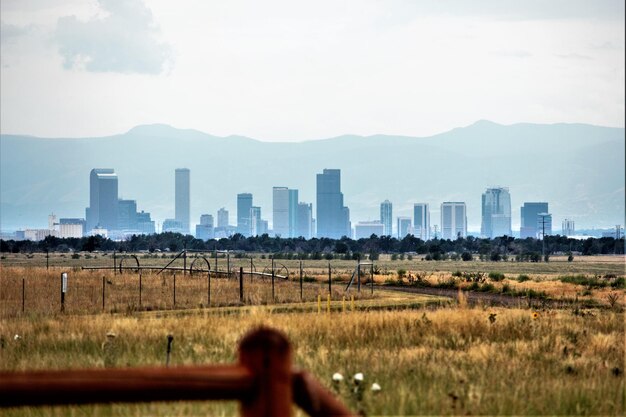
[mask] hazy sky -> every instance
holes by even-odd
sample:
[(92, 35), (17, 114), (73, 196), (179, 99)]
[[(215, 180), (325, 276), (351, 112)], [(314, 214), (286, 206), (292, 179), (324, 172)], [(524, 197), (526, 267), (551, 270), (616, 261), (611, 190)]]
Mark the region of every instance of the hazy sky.
[(98, 136), (123, 132), (138, 124), (165, 123), (182, 128), (192, 128), (218, 135), (240, 134), (263, 140), (282, 141), (322, 138), (348, 133), (368, 135), (378, 133), (424, 136), (485, 119), (506, 124), (521, 122), (577, 122), (623, 127), (625, 107), (624, 84), (624, 0), (539, 0), (309, 1), (275, 1), (67, 0), (1, 0), (1, 88), (0, 125), (2, 133), (19, 133), (43, 136)]

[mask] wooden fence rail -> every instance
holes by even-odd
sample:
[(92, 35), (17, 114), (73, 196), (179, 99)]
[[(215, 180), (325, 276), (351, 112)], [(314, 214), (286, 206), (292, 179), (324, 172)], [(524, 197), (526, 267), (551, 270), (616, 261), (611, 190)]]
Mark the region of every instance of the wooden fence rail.
[(231, 365), (215, 365), (191, 367), (103, 369), (50, 371), (0, 372), (0, 407), (6, 407), (103, 403), (197, 400), (239, 400), (241, 415), (245, 417), (273, 416), (286, 417), (292, 415), (292, 403), (296, 404), (311, 416), (352, 416), (353, 414), (313, 377), (309, 373), (292, 370), (292, 349), (286, 337), (278, 331), (268, 328), (258, 328), (244, 337), (239, 346), (239, 363)]

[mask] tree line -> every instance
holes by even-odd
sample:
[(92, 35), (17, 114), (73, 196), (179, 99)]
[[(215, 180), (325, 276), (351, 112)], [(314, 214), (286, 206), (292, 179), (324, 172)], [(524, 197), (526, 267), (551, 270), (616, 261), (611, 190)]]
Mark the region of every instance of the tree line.
[(158, 234), (144, 235), (134, 235), (122, 241), (115, 241), (99, 236), (94, 236), (79, 238), (60, 238), (49, 236), (38, 242), (30, 241), (0, 240), (0, 253), (23, 253), (53, 251), (61, 252), (78, 251), (107, 251), (130, 252), (147, 251), (151, 252), (166, 251), (176, 252), (185, 249), (210, 251), (217, 250), (227, 250), (241, 252), (273, 253), (279, 256), (315, 259), (355, 259), (367, 257), (377, 259), (380, 254), (402, 254), (419, 255), (427, 260), (461, 259), (468, 260), (475, 258), (496, 261), (514, 259), (520, 261), (538, 261), (553, 254), (586, 255), (611, 254), (624, 254), (624, 238), (616, 239), (612, 237), (590, 238), (583, 240), (573, 239), (558, 235), (545, 237), (544, 241), (532, 238), (521, 239), (506, 236), (490, 239), (471, 237), (450, 240), (436, 239), (424, 241), (412, 235), (399, 239), (388, 236), (375, 236), (356, 240), (345, 237), (340, 239), (320, 238), (311, 239), (271, 237), (266, 234), (248, 238), (238, 233), (229, 238), (215, 239), (205, 241), (189, 235), (167, 232)]

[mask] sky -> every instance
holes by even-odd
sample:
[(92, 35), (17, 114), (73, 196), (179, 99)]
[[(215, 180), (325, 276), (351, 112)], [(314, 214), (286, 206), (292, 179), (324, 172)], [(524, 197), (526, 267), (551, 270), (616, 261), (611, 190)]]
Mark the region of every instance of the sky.
[(426, 0), (354, 1), (320, 0), (312, 2), (277, 1), (65, 0), (1, 0), (0, 132), (53, 137), (101, 136), (122, 133), (139, 124), (163, 123), (222, 136), (239, 134), (266, 141), (299, 141), (332, 137), (344, 134), (390, 134), (428, 136), (485, 119), (504, 124), (574, 122), (624, 128), (625, 99), (624, 40), (624, 0)]

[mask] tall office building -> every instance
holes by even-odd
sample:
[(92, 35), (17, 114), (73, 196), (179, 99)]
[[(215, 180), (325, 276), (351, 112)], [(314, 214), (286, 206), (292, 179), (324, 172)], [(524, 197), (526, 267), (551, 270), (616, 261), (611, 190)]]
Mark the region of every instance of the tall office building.
[(297, 220), (296, 224), (297, 226), (296, 233), (296, 237), (303, 237), (306, 239), (311, 239), (314, 234), (313, 226), (312, 209), (312, 204), (300, 202), (298, 205), (297, 216)]
[(412, 232), (411, 219), (410, 217), (398, 217), (397, 220), (397, 233), (398, 239), (402, 239), (406, 236), (413, 233)]
[(155, 222), (151, 218), (150, 213), (142, 211), (136, 215), (137, 221), (137, 227), (138, 231), (142, 234), (154, 234), (156, 230), (155, 226)]
[(263, 221), (261, 218), (261, 207), (256, 206), (252, 206), (250, 210), (250, 236), (256, 236), (261, 235), (265, 233), (263, 229)]
[(132, 231), (137, 230), (137, 205), (135, 200), (130, 200), (118, 199), (118, 229), (124, 231)]
[(512, 236), (511, 223), (511, 205), (510, 194), (508, 188), (489, 188), (482, 195), (482, 211), (481, 234), (483, 238), (493, 238), (501, 236)]
[(549, 211), (547, 202), (525, 202), (520, 209), (521, 215), (521, 219), (520, 238), (524, 239), (527, 238), (537, 238), (539, 231), (537, 227), (540, 213), (548, 213)]
[(575, 224), (574, 220), (568, 219), (564, 219), (562, 222), (562, 236), (574, 236), (575, 234)]
[(430, 238), (430, 219), (429, 204), (425, 203), (415, 203), (414, 206), (414, 213), (413, 222), (414, 236), (424, 241), (429, 240)]
[(275, 235), (287, 238), (296, 237), (297, 227), (298, 195), (298, 190), (292, 189), (285, 187), (273, 187), (273, 230)]
[(217, 215), (217, 227), (222, 228), (228, 227), (229, 225), (229, 211), (222, 207), (218, 210)]
[(182, 224), (182, 233), (189, 234), (190, 230), (190, 170), (186, 168), (180, 168), (175, 170), (175, 219)]
[(460, 237), (464, 239), (467, 235), (467, 223), (466, 206), (464, 202), (445, 202), (441, 204), (441, 239), (454, 240)]
[(316, 215), (317, 237), (325, 237), (338, 239), (344, 236), (351, 236), (351, 229), (349, 213), (349, 209), (344, 206), (343, 195), (341, 191), (340, 169), (324, 169), (322, 174), (317, 174), (317, 184), (316, 194), (317, 200)]
[(388, 200), (386, 200), (380, 204), (380, 221), (383, 225), (383, 235), (390, 236), (392, 235), (392, 203)]
[(118, 214), (118, 178), (113, 169), (92, 169), (90, 173), (90, 204), (86, 211), (86, 219), (87, 233), (98, 226), (108, 230), (117, 230)]
[(212, 215), (208, 214), (204, 214), (200, 216), (200, 224), (196, 224), (196, 233), (195, 235), (197, 239), (206, 240), (214, 238), (214, 220)]
[(384, 235), (384, 225), (379, 221), (361, 221), (356, 223), (355, 228), (354, 239), (359, 240), (357, 239), (370, 238), (373, 234), (379, 237)]
[(250, 210), (253, 205), (253, 198), (252, 194), (248, 193), (241, 193), (237, 195), (237, 232), (245, 236), (250, 236)]

